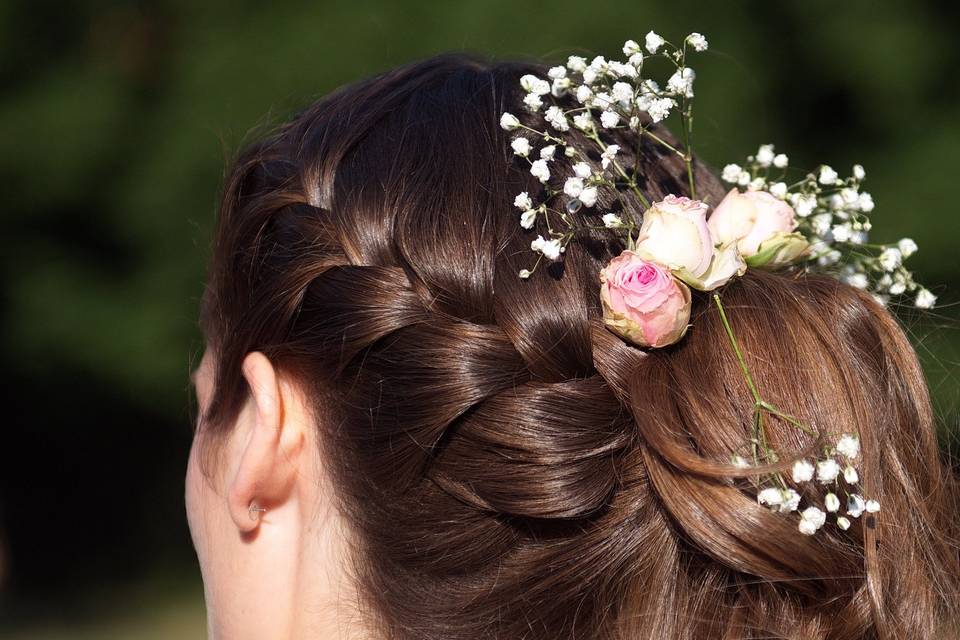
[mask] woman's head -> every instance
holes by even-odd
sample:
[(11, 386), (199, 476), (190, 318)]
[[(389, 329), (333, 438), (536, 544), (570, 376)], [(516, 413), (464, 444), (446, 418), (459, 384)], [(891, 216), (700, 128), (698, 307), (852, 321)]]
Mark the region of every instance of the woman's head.
[[(568, 247), (563, 260), (523, 281), (516, 274), (529, 263), (531, 234), (519, 228), (513, 195), (539, 185), (511, 156), (510, 135), (497, 124), (502, 111), (520, 111), (519, 78), (537, 67), (444, 55), (336, 91), (239, 156), (226, 183), (201, 321), (209, 348), (201, 369), (201, 419), (188, 477), (188, 504), (214, 624), (237, 638), (255, 623), (262, 593), (299, 594), (307, 611), (341, 588), (359, 609), (354, 622), (374, 637), (435, 638), (931, 637), (934, 623), (958, 597), (957, 518), (954, 483), (939, 460), (926, 389), (913, 353), (893, 319), (867, 295), (825, 276), (751, 271), (721, 291), (751, 369), (767, 397), (825, 434), (858, 432), (863, 443), (862, 483), (884, 504), (882, 514), (811, 538), (798, 533), (795, 521), (758, 505), (746, 480), (732, 480), (728, 459), (750, 439), (752, 402), (716, 310), (704, 294), (695, 295), (689, 333), (674, 347), (642, 353), (602, 327), (598, 271), (625, 247), (608, 236), (582, 237)], [(650, 200), (686, 192), (682, 161), (636, 139), (622, 141), (641, 167), (641, 188)], [(800, 455), (818, 442), (776, 419), (767, 432), (778, 451)], [(714, 176), (698, 165), (699, 194), (715, 205), (723, 193)], [(614, 203), (569, 214), (594, 224)], [(640, 208), (627, 205), (617, 215), (638, 219)], [(269, 509), (260, 520), (251, 502)]]

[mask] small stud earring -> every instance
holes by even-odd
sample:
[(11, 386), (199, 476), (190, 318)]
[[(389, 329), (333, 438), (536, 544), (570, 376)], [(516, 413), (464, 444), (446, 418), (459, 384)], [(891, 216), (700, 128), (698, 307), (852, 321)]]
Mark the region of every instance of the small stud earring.
[(258, 507), (255, 503), (251, 503), (248, 511), (251, 521), (257, 521), (260, 517), (260, 513), (266, 512), (266, 508)]

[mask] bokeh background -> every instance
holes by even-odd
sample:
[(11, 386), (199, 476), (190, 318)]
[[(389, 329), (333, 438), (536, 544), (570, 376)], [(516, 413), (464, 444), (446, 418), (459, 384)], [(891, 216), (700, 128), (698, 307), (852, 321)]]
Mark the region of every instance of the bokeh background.
[(445, 50), (468, 50), (500, 57), (563, 59), (570, 53), (618, 55), (621, 42), (654, 28), (672, 40), (700, 30), (710, 39), (711, 51), (697, 58), (697, 151), (715, 166), (742, 159), (762, 142), (775, 142), (800, 168), (827, 162), (846, 173), (853, 162), (864, 163), (877, 204), (875, 240), (913, 236), (922, 249), (912, 260), (919, 279), (941, 295), (941, 308), (924, 317), (904, 309), (903, 318), (925, 363), (941, 419), (944, 448), (957, 452), (960, 342), (960, 215), (960, 108), (959, 5), (951, 2), (686, 2), (681, 0), (405, 2), (373, 1), (291, 3), (158, 1), (128, 2), (30, 0), (0, 3), (0, 187), (3, 222), (0, 238), (0, 375), (4, 396), (0, 467), (0, 638), (203, 638), (202, 591), (181, 502), (193, 413), (187, 374), (203, 349), (196, 318), (217, 195), (226, 162), (242, 144), (295, 110), (343, 83)]

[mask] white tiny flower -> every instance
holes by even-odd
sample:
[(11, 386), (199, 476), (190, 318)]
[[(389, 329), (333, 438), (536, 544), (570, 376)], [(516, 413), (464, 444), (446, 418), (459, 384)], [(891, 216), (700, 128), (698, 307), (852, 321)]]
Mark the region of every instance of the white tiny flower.
[(531, 274), (530, 270), (526, 269), (521, 269), (519, 272), (519, 277), (525, 279), (529, 278)]
[(881, 266), (885, 271), (891, 272), (898, 268), (902, 263), (902, 255), (899, 249), (894, 247), (889, 247), (882, 251), (878, 259)]
[(667, 89), (677, 94), (690, 98), (694, 96), (693, 85), (696, 75), (693, 69), (686, 67), (676, 71), (669, 79), (667, 85)]
[(588, 86), (584, 85), (580, 85), (576, 90), (575, 94), (576, 98), (579, 103), (583, 104), (592, 98), (593, 92)]
[(789, 162), (788, 156), (784, 154), (780, 153), (774, 157), (773, 162), (774, 167), (782, 169), (787, 167)]
[(541, 159), (534, 161), (531, 165), (530, 174), (539, 179), (542, 183), (546, 183), (550, 177), (550, 171), (546, 160)]
[(598, 189), (594, 186), (590, 186), (583, 189), (580, 194), (579, 198), (585, 207), (592, 207), (596, 202), (598, 194)]
[(558, 97), (564, 96), (571, 85), (571, 80), (568, 78), (557, 78), (553, 80), (551, 88), (551, 95)]
[(835, 481), (840, 472), (840, 467), (836, 460), (829, 458), (824, 460), (818, 461), (816, 470), (818, 483), (827, 484)]
[(899, 295), (903, 294), (906, 290), (906, 283), (899, 279), (889, 286), (889, 293), (892, 295)]
[(836, 445), (837, 451), (848, 459), (854, 459), (859, 455), (860, 449), (860, 445), (859, 438), (854, 435), (844, 434), (838, 441)]
[(613, 96), (606, 92), (597, 92), (593, 97), (591, 105), (601, 109), (608, 109), (616, 102)]
[(611, 92), (613, 99), (617, 101), (628, 105), (633, 99), (633, 88), (629, 83), (623, 82), (617, 82), (612, 87)]
[(587, 63), (585, 58), (578, 56), (569, 56), (566, 65), (568, 69), (574, 72), (581, 72), (586, 69)]
[(515, 154), (522, 157), (528, 157), (530, 150), (530, 144), (528, 139), (524, 137), (517, 137), (511, 141), (511, 146)]
[(760, 146), (756, 155), (756, 162), (762, 167), (768, 167), (772, 165), (775, 156), (774, 151), (774, 145), (770, 144), (765, 144)]
[(549, 145), (542, 148), (540, 152), (540, 158), (544, 160), (551, 160), (555, 157), (556, 145)]
[(788, 186), (783, 182), (777, 182), (769, 187), (769, 192), (776, 197), (780, 199), (785, 199), (787, 195)]
[(851, 226), (847, 223), (836, 225), (832, 227), (831, 231), (834, 241), (841, 242), (848, 242), (852, 236), (852, 231)]
[(516, 196), (514, 202), (514, 206), (518, 208), (523, 211), (531, 209), (533, 205), (532, 200), (529, 195), (525, 190)]
[(839, 516), (837, 519), (837, 525), (840, 529), (845, 530), (849, 529), (851, 525), (851, 521), (847, 518), (843, 516)]
[(573, 117), (574, 126), (582, 131), (587, 132), (593, 130), (594, 126), (592, 118), (589, 112), (581, 112)]
[(613, 213), (607, 213), (602, 216), (602, 220), (606, 228), (619, 228), (623, 226), (622, 218)]
[[(798, 202), (795, 208), (797, 215), (801, 217), (806, 217), (813, 213), (817, 205), (817, 200), (815, 195), (810, 194), (805, 196), (801, 196), (798, 200)], [(820, 235), (825, 235), (825, 233)]]
[(601, 164), (603, 169), (606, 169), (609, 165), (614, 159), (620, 148), (619, 145), (608, 145), (602, 153), (601, 156)]
[(880, 505), (878, 501), (874, 500), (867, 500), (865, 504), (865, 510), (869, 513), (877, 513), (880, 509)]
[(550, 68), (548, 72), (548, 76), (552, 79), (558, 79), (567, 77), (567, 69), (563, 66), (555, 66)]
[(585, 179), (590, 177), (592, 173), (591, 167), (588, 163), (584, 162), (578, 162), (572, 166), (574, 173), (577, 177)]
[(792, 477), (795, 482), (800, 483), (812, 480), (814, 475), (815, 470), (814, 465), (807, 460), (803, 459), (795, 462), (792, 469)]
[(554, 128), (560, 131), (565, 131), (569, 130), (569, 125), (566, 117), (564, 114), (562, 109), (556, 106), (551, 106), (546, 111), (544, 115), (545, 120)]
[(526, 91), (538, 95), (544, 95), (550, 92), (550, 84), (545, 80), (531, 74), (526, 74), (520, 78), (521, 87)]
[(852, 465), (848, 465), (844, 470), (843, 474), (844, 476), (844, 480), (849, 484), (856, 484), (859, 480), (859, 476), (857, 471)]
[(665, 43), (664, 39), (653, 31), (651, 31), (646, 34), (645, 41), (645, 49), (651, 54), (656, 54), (659, 48)]
[(563, 190), (565, 194), (573, 198), (579, 197), (584, 187), (583, 179), (578, 177), (568, 177), (565, 182)]
[(623, 46), (623, 52), (625, 56), (630, 56), (640, 51), (640, 45), (635, 41), (631, 39), (626, 41)]
[(827, 266), (838, 263), (842, 257), (841, 251), (836, 250), (831, 250), (818, 258), (818, 264), (821, 266)]
[(509, 131), (514, 129), (518, 127), (520, 123), (518, 119), (513, 115), (509, 113), (503, 113), (500, 120), (500, 124), (502, 128)]
[(533, 209), (528, 209), (521, 214), (520, 219), (520, 226), (526, 229), (531, 229), (534, 225), (537, 215), (537, 211)]
[(760, 491), (757, 496), (758, 503), (762, 505), (777, 506), (783, 502), (783, 493), (778, 487), (769, 487)]
[(733, 163), (726, 165), (723, 169), (721, 175), (721, 179), (726, 182), (731, 183), (737, 182), (742, 171), (743, 171), (740, 165)]
[(820, 169), (818, 181), (824, 185), (834, 185), (837, 181), (839, 176), (836, 171), (827, 165), (822, 165)]
[(934, 307), (937, 299), (937, 297), (928, 290), (924, 288), (921, 288), (916, 297), (915, 302), (915, 307), (923, 309), (930, 309)]
[(849, 206), (858, 204), (859, 198), (859, 194), (857, 190), (853, 188), (848, 187), (841, 189), (840, 194), (843, 204)]
[(857, 519), (862, 514), (866, 506), (863, 497), (858, 494), (851, 494), (848, 498), (846, 509), (846, 514)]
[(837, 212), (836, 215), (845, 218), (849, 217), (847, 211), (842, 211), (846, 206), (843, 197), (838, 193), (830, 195), (829, 200), (829, 204), (830, 208)]
[(597, 79), (598, 73), (597, 69), (591, 66), (589, 66), (583, 70), (582, 75), (583, 82), (587, 85), (592, 84)]
[(801, 518), (798, 524), (799, 531), (805, 535), (814, 535), (818, 529), (814, 523), (808, 520)]
[(631, 65), (635, 68), (640, 67), (644, 59), (642, 52), (638, 52), (629, 56), (628, 60)]
[(778, 510), (783, 513), (795, 511), (798, 509), (801, 497), (800, 497), (799, 493), (792, 489), (786, 489), (782, 491), (782, 500)]
[(766, 186), (766, 180), (761, 177), (757, 177), (749, 182), (748, 189), (752, 191), (758, 191), (763, 190)]
[(869, 282), (866, 274), (857, 272), (847, 275), (842, 278), (845, 283), (858, 289), (864, 290), (868, 288)]
[(826, 519), (826, 513), (814, 506), (809, 506), (801, 514), (801, 518), (799, 526), (799, 530), (806, 535), (813, 535), (818, 529), (822, 527)]
[(564, 155), (569, 158), (573, 157), (576, 153), (576, 149), (572, 146), (569, 145), (564, 148)]
[(874, 202), (870, 193), (865, 192), (861, 193), (858, 202), (858, 209), (864, 212), (868, 213), (872, 211), (875, 206)]
[(610, 110), (602, 112), (600, 119), (601, 123), (604, 128), (612, 128), (616, 127), (619, 123), (620, 117), (616, 112)]
[(748, 186), (752, 180), (750, 172), (743, 170), (737, 180), (737, 184), (741, 186)]
[(540, 252), (547, 241), (541, 236), (543, 235), (538, 235), (537, 238), (532, 241), (530, 245), (531, 250)]
[(868, 236), (866, 232), (862, 230), (857, 230), (859, 231), (855, 231), (851, 234), (850, 241), (852, 244), (863, 245), (867, 240)]
[(825, 495), (824, 501), (826, 510), (829, 512), (837, 512), (841, 506), (840, 501), (836, 494), (829, 492)]
[(855, 164), (852, 169), (853, 175), (856, 180), (861, 181), (865, 178), (865, 171), (863, 166), (859, 164)]
[(564, 249), (560, 244), (559, 240), (553, 239), (543, 244), (541, 250), (544, 256), (551, 260), (557, 260)]
[(640, 122), (639, 117), (637, 116), (632, 116), (629, 121), (629, 126), (631, 130), (637, 130), (639, 126)]
[(526, 107), (530, 110), (535, 112), (542, 106), (543, 102), (539, 95), (532, 93), (528, 93), (523, 100)]
[(918, 250), (918, 246), (912, 239), (908, 238), (903, 238), (898, 243), (898, 247), (903, 257), (904, 258), (908, 258)]
[(695, 51), (700, 52), (706, 51), (708, 47), (707, 39), (701, 33), (694, 32), (687, 36), (686, 41), (693, 47)]
[(676, 106), (676, 102), (671, 98), (659, 98), (652, 101), (647, 111), (650, 116), (652, 121), (656, 123), (661, 121), (668, 117), (671, 109)]

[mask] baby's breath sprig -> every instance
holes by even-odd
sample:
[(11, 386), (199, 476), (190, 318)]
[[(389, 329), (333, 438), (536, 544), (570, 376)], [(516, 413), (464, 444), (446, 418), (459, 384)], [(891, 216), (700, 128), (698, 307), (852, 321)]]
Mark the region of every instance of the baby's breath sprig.
[[(525, 124), (514, 114), (504, 112), (499, 123), (505, 130), (518, 132), (511, 145), (515, 154), (529, 162), (529, 172), (544, 185), (542, 194), (520, 193), (515, 201), (523, 228), (532, 229), (541, 218), (547, 229), (547, 235), (539, 234), (530, 247), (539, 254), (534, 268), (520, 270), (520, 278), (529, 278), (543, 259), (558, 260), (576, 233), (593, 229), (607, 229), (626, 234), (627, 246), (633, 248), (633, 234), (637, 229), (633, 221), (625, 221), (612, 212), (601, 215), (602, 225), (584, 225), (576, 223), (571, 216), (583, 207), (592, 208), (597, 203), (600, 190), (609, 190), (623, 204), (622, 190), (632, 193), (645, 209), (652, 205), (637, 183), (637, 167), (627, 165), (619, 145), (603, 140), (607, 132), (627, 130), (634, 132), (638, 147), (644, 136), (680, 157), (685, 164), (691, 198), (696, 198), (691, 141), (695, 71), (687, 65), (687, 53), (707, 51), (708, 43), (703, 34), (691, 33), (677, 47), (651, 30), (645, 37), (643, 50), (636, 41), (628, 40), (622, 48), (627, 61), (609, 60), (599, 55), (589, 62), (581, 56), (570, 56), (565, 64), (548, 69), (548, 80), (529, 73), (521, 78), (521, 85), (526, 93), (522, 103), (528, 112), (541, 114), (547, 126), (542, 130)], [(679, 117), (683, 144), (671, 144), (653, 131), (654, 126), (674, 113)], [(658, 58), (667, 60), (674, 73), (662, 84), (645, 75), (649, 61)], [(563, 136), (572, 129), (579, 130), (591, 145), (589, 149), (581, 149)], [(561, 191), (549, 186), (554, 173), (566, 176)], [(557, 99), (571, 95), (579, 106), (565, 108)], [(589, 152), (600, 153), (600, 168), (590, 160)], [(534, 150), (533, 139), (542, 143), (538, 150)], [(551, 204), (557, 199), (563, 200), (559, 207)]]
[[(850, 518), (858, 518), (865, 512), (874, 513), (880, 510), (879, 501), (864, 498), (856, 489), (860, 481), (854, 462), (861, 450), (857, 435), (841, 434), (834, 445), (824, 444), (821, 457), (813, 462), (805, 458), (795, 461), (791, 473), (792, 480), (798, 485), (809, 484), (824, 487), (826, 491), (822, 498), (823, 509), (813, 503), (801, 511), (797, 530), (806, 535), (813, 535), (825, 524), (828, 513), (834, 514), (836, 526), (845, 531), (852, 525)], [(718, 294), (714, 294), (713, 298), (742, 374), (754, 400), (751, 442), (752, 462), (738, 455), (732, 457), (731, 462), (741, 468), (779, 462), (779, 457), (767, 442), (764, 418), (767, 414), (775, 416), (811, 436), (820, 437), (817, 432), (797, 418), (784, 412), (771, 403), (763, 399), (746, 363)], [(802, 498), (798, 491), (789, 486), (781, 473), (767, 475), (760, 483), (769, 482), (772, 486), (761, 487), (756, 495), (758, 503), (780, 513), (799, 511)], [(841, 502), (838, 493), (842, 493), (846, 500)]]
[(788, 156), (776, 152), (773, 144), (760, 145), (756, 154), (748, 157), (745, 165), (731, 164), (724, 167), (721, 177), (725, 181), (747, 191), (765, 191), (791, 204), (798, 218), (798, 230), (811, 244), (806, 263), (809, 269), (826, 271), (837, 274), (842, 281), (871, 293), (878, 302), (885, 305), (894, 297), (913, 294), (915, 307), (929, 309), (936, 304), (936, 296), (915, 281), (911, 272), (904, 265), (905, 260), (917, 251), (917, 244), (909, 237), (890, 244), (869, 243), (869, 236), (872, 226), (870, 216), (875, 207), (871, 193), (861, 190), (867, 173), (859, 163), (853, 166), (850, 177), (841, 178), (830, 165), (821, 165), (796, 182), (787, 184)]

